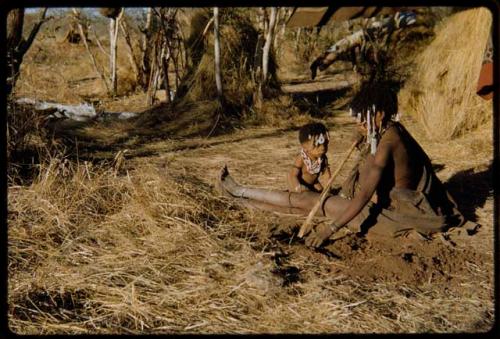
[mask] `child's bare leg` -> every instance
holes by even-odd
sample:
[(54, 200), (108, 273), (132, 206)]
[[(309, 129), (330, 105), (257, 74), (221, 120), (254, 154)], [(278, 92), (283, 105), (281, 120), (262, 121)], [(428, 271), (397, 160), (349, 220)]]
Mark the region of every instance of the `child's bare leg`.
[(224, 166), (221, 171), (219, 179), (222, 187), (233, 196), (243, 198), (251, 199), (260, 202), (283, 207), (290, 207), (302, 209), (309, 211), (314, 205), (319, 197), (319, 193), (312, 192), (292, 193), (284, 191), (271, 190), (246, 187), (236, 183), (229, 173), (226, 166)]

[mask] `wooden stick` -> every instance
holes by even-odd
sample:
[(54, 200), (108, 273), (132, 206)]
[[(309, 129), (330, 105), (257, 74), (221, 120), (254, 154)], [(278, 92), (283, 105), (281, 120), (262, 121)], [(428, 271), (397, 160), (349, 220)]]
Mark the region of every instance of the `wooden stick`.
[(335, 179), (345, 163), (348, 159), (352, 153), (354, 149), (358, 143), (356, 140), (351, 146), (348, 151), (346, 155), (342, 161), (339, 165), (334, 174), (332, 175), (322, 193), (319, 200), (309, 213), (307, 218), (303, 224), (298, 234), (298, 237), (301, 238), (310, 231), (312, 224), (312, 220), (320, 207), (325, 200), (327, 196), (334, 179)]

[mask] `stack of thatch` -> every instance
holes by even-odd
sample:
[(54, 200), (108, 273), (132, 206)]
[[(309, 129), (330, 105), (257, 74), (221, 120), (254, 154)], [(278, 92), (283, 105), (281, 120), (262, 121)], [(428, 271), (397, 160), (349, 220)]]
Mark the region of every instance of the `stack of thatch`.
[[(256, 52), (259, 36), (257, 31), (249, 20), (248, 16), (242, 15), (234, 10), (226, 9), (221, 12), (221, 33), (221, 63), (224, 93), (226, 98), (238, 106), (248, 104), (251, 100), (256, 87), (255, 76), (255, 67), (260, 61)], [(217, 98), (214, 69), (214, 43), (213, 28), (211, 28), (203, 35), (209, 21), (210, 13), (200, 11), (194, 15), (190, 23), (191, 27), (191, 33), (187, 43), (192, 60), (192, 68), (183, 81), (183, 88), (179, 94), (184, 94), (192, 100), (208, 100)], [(275, 83), (276, 64), (272, 54), (270, 64), (271, 85)]]
[(400, 94), (401, 111), (413, 114), (423, 125), (429, 137), (433, 139), (449, 139), (474, 129), (490, 119), (492, 114), (492, 101), (485, 101), (476, 94), (476, 88), (485, 49), (491, 29), (492, 16), (489, 10), (485, 8), (475, 8), (456, 13), (444, 20), (437, 28), (436, 36), (432, 43), (416, 59), (415, 69), (412, 76), (407, 82)]

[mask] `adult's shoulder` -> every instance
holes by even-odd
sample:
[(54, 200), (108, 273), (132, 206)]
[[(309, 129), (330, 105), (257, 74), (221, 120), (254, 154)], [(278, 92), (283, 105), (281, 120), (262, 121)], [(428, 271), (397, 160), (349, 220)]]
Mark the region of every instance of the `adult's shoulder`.
[(380, 143), (386, 143), (390, 144), (400, 142), (401, 138), (401, 131), (399, 123), (393, 122), (391, 122), (383, 133), (381, 138)]

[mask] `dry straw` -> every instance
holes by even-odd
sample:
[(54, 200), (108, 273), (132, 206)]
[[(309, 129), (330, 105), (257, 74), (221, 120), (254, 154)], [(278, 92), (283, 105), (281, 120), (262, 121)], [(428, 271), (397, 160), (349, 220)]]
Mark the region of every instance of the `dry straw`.
[(484, 100), (476, 95), (476, 87), (488, 38), (491, 30), (492, 16), (489, 10), (485, 8), (476, 8), (456, 13), (447, 18), (438, 26), (436, 36), (432, 42), (416, 60), (416, 66), (412, 76), (405, 86), (400, 95), (400, 101), (403, 110), (415, 115), (424, 127), (429, 137), (433, 139), (449, 139), (463, 134), (478, 127), (489, 119), (492, 114), (492, 102)]
[[(277, 241), (273, 234), (289, 234), (291, 228), (300, 226), (301, 220), (247, 209), (217, 194), (211, 183), (219, 162), (228, 161), (235, 176), (244, 183), (279, 189), (285, 184), (284, 176), (298, 144), (296, 131), (262, 129), (240, 131), (237, 136), (215, 136), (205, 148), (201, 139), (190, 139), (165, 145), (164, 157), (130, 158), (115, 162), (114, 166), (72, 162), (57, 158), (41, 165), (39, 174), (29, 186), (10, 186), (8, 192), (9, 328), (18, 334), (197, 333), (353, 333), (474, 331), (485, 330), (492, 321), (491, 277), (492, 261), (470, 267), (475, 270), (464, 277), (464, 287), (458, 291), (434, 284), (420, 286), (402, 281), (363, 281), (342, 271), (360, 254), (356, 251), (342, 259), (333, 259), (287, 240)], [(300, 269), (299, 280), (284, 287), (284, 277), (273, 272), (277, 267), (273, 258), (280, 252), (287, 253), (282, 262)], [(331, 128), (331, 137), (335, 150), (330, 158), (333, 163), (343, 154), (347, 141), (345, 130)], [(456, 265), (473, 265), (464, 260)]]

